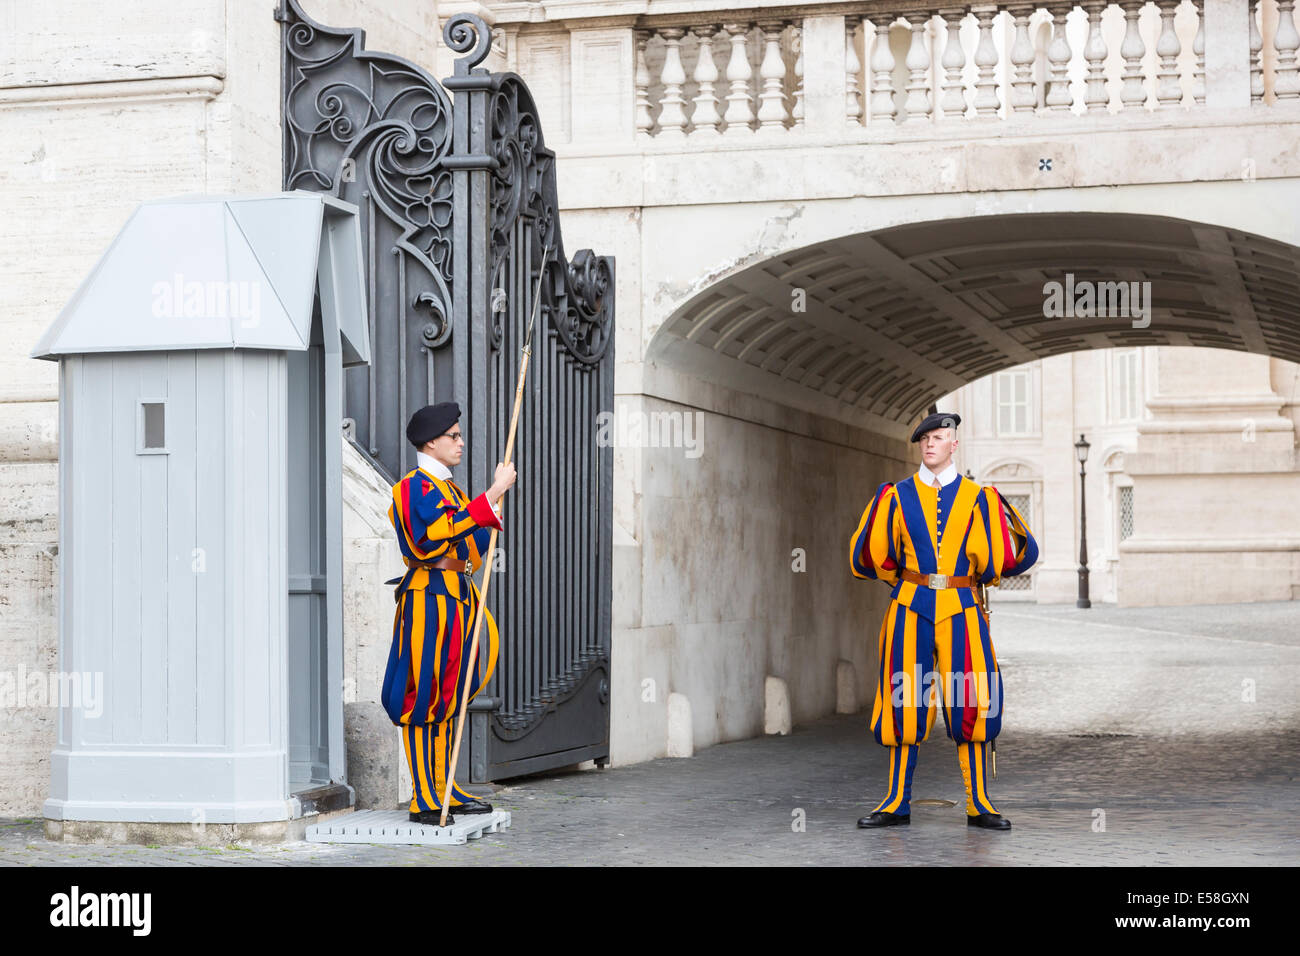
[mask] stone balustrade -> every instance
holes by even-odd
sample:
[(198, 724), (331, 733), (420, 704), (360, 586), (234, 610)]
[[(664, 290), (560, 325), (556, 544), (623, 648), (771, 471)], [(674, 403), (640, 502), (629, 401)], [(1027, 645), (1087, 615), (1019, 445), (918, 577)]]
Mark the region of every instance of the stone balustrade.
[[(634, 98), (631, 137), (648, 142), (801, 135), (809, 130), (831, 133), (852, 129), (924, 128), (925, 124), (1015, 120), (1040, 115), (1169, 113), (1226, 107), (1270, 107), (1300, 98), (1295, 0), (1149, 0), (975, 3), (928, 6), (911, 0), (886, 3), (796, 5), (740, 12), (692, 6), (690, 14), (643, 16), (629, 22), (631, 41), (622, 68), (632, 72), (613, 83)], [(595, 124), (572, 138), (580, 142), (606, 126)], [(1207, 52), (1212, 65), (1207, 96)]]

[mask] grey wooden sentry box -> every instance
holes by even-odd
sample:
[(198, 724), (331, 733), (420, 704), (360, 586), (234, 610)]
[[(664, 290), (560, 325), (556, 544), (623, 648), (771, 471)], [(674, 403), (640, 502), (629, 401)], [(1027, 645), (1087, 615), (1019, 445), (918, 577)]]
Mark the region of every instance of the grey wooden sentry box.
[(356, 207), (317, 193), (296, 192), (264, 197), (196, 197), (143, 203), (130, 219), (31, 354), (60, 363), (59, 669), (63, 673), (102, 674), (102, 711), (62, 706), (45, 816), (53, 820), (240, 823), (293, 819), (330, 782), (347, 793), (343, 737), (341, 483), (342, 369), (370, 360)]

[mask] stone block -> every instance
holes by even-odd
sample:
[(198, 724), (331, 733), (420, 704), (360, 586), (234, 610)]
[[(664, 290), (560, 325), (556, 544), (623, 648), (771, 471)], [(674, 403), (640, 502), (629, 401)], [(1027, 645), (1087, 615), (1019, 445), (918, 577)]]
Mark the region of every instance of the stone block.
[(345, 745), (348, 782), (356, 791), (356, 808), (361, 809), (378, 808), (389, 809), (401, 799), (399, 792), (399, 750), (394, 745), (400, 734), (380, 704), (368, 700), (344, 704)]
[(852, 663), (846, 660), (839, 660), (836, 666), (836, 714), (856, 714), (860, 708), (857, 691), (858, 686), (857, 675)]
[(788, 735), (792, 729), (791, 709), (787, 685), (783, 679), (768, 675), (765, 682), (764, 734)]
[(672, 692), (668, 699), (668, 717), (666, 755), (670, 757), (690, 757), (694, 754), (692, 719), (690, 700), (684, 695)]

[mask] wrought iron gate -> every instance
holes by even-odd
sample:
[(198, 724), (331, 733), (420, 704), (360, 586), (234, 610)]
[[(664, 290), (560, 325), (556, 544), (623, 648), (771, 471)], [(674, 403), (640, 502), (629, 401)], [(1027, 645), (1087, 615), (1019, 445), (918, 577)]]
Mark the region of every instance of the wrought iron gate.
[(475, 68), (489, 52), (490, 31), (479, 17), (459, 14), (445, 23), (444, 42), (462, 56), (441, 86), (417, 65), (396, 56), (365, 51), (362, 30), (327, 28), (308, 19), (296, 0), (281, 0), (284, 188), (325, 191), (356, 204), (361, 211), (372, 350), (370, 367), (348, 370), (345, 404), (354, 444), (391, 482), (416, 466), (403, 430), (412, 411), (428, 402), (459, 401), (469, 444), (455, 480), (470, 492), (486, 486), (505, 446), (523, 342), (537, 277), (542, 275), (541, 300), (516, 448), (518, 486), (505, 500), (506, 520), (488, 603), (501, 627), (501, 655), (492, 683), (472, 706), (462, 773), (479, 782), (608, 757), (612, 539), (612, 448), (597, 446), (598, 416), (613, 407), (614, 262), (583, 249), (567, 260), (560, 237), (553, 152), (545, 148), (533, 97), (519, 75)]

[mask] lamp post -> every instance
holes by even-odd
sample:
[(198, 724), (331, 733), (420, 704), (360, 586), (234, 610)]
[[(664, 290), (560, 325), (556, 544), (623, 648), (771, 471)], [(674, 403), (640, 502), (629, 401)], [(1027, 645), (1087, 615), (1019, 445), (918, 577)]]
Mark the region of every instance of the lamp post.
[(1086, 532), (1086, 475), (1085, 464), (1090, 446), (1081, 432), (1079, 440), (1074, 446), (1080, 465), (1081, 493), (1080, 506), (1080, 545), (1078, 579), (1078, 593), (1076, 608), (1090, 608), (1088, 577)]

